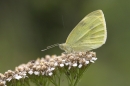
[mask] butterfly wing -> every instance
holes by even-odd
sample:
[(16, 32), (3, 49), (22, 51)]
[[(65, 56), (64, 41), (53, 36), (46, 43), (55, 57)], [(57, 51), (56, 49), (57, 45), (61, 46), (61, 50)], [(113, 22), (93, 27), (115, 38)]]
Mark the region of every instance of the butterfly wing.
[(87, 51), (98, 48), (99, 47), (105, 43), (107, 35), (106, 29), (106, 25), (104, 15), (102, 11), (100, 10), (96, 10), (98, 11), (95, 11), (89, 14), (78, 23), (76, 27), (72, 30), (68, 37), (66, 41), (66, 44), (70, 44), (73, 49), (73, 51)]

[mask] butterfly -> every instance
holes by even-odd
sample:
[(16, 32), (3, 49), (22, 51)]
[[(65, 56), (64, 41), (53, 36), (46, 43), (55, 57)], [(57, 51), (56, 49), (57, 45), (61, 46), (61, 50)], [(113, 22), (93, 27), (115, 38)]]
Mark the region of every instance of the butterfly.
[(100, 47), (104, 44), (105, 44), (107, 37), (106, 24), (103, 12), (101, 11), (103, 10), (98, 10), (94, 11), (90, 13), (81, 20), (71, 32), (68, 37), (65, 43), (59, 44), (59, 47), (67, 53), (80, 52), (86, 52), (91, 50), (96, 49)]

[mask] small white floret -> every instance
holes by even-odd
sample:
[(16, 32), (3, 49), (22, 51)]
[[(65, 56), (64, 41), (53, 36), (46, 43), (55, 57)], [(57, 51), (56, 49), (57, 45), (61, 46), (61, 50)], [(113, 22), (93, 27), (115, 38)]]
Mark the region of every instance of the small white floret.
[(89, 64), (89, 61), (86, 61), (86, 64)]
[(94, 57), (91, 59), (95, 61), (98, 59)]
[(78, 68), (81, 68), (82, 66), (82, 64), (79, 64)]
[(9, 83), (12, 79), (12, 77), (8, 77), (10, 78), (6, 79)]
[(55, 68), (51, 68), (50, 67), (51, 71), (55, 70)]
[(90, 62), (94, 63), (93, 59), (92, 61), (91, 59)]
[(77, 63), (75, 63), (74, 62), (73, 67), (77, 67)]
[(31, 76), (33, 73), (33, 71), (31, 70), (28, 72)]
[(62, 60), (62, 62), (65, 62), (65, 60)]
[(15, 76), (14, 74), (14, 78), (18, 80), (19, 80), (23, 77), (21, 75), (20, 77), (17, 73)]
[(52, 76), (53, 73), (51, 72), (47, 75)]
[(64, 67), (64, 64), (60, 64), (60, 67)]
[(68, 62), (64, 64), (67, 66), (70, 64)]
[(35, 75), (39, 75), (41, 73), (39, 71), (35, 71), (34, 73)]
[(51, 70), (50, 66), (47, 71), (51, 71)]
[(58, 66), (58, 63), (56, 62), (55, 61), (54, 66)]

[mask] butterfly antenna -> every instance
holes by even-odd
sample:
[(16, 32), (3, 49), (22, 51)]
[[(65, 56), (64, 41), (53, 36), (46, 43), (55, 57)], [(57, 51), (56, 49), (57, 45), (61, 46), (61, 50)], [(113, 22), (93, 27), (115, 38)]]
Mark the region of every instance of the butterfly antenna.
[(52, 44), (54, 45), (47, 46), (47, 48), (40, 51), (45, 51), (49, 49), (54, 47), (59, 46), (58, 42), (57, 44)]

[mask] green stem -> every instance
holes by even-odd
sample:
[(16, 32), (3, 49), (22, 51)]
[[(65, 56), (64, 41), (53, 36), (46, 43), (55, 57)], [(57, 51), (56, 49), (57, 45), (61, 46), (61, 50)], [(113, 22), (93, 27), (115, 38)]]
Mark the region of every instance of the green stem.
[(91, 62), (84, 70), (80, 71), (79, 72), (79, 73), (74, 84), (74, 86), (78, 86), (77, 85), (79, 81), (83, 75), (84, 73), (88, 68), (91, 64)]

